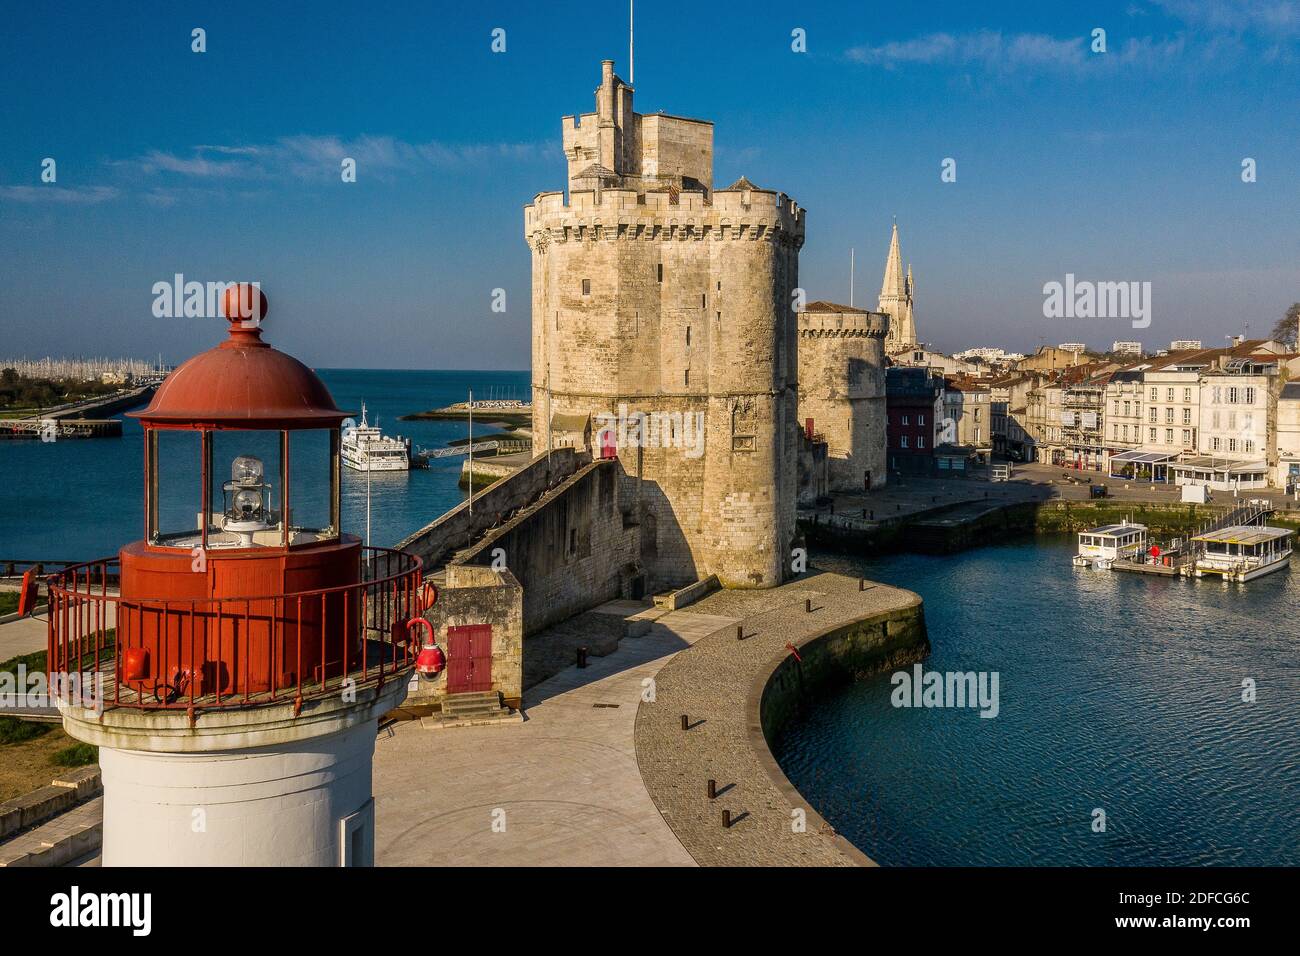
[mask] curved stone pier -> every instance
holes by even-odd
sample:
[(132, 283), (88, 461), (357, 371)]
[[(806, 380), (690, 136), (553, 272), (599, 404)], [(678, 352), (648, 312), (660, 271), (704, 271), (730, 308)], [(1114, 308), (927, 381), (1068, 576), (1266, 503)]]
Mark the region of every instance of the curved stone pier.
[[(673, 657), (655, 676), (654, 700), (640, 703), (635, 730), (636, 754), (644, 784), (663, 817), (687, 851), (700, 865), (872, 865), (869, 859), (840, 836), (806, 802), (777, 765), (766, 742), (799, 707), (827, 687), (922, 659), (929, 653), (921, 599), (911, 592), (869, 582), (861, 591), (858, 579), (835, 574), (816, 573), (776, 589), (719, 591), (691, 606), (690, 611), (742, 620), (745, 638), (739, 641), (734, 627), (714, 633)], [(707, 780), (716, 780), (718, 796), (708, 798)], [(731, 811), (732, 824), (724, 829), (723, 810)], [(683, 713), (690, 729), (682, 731)]]

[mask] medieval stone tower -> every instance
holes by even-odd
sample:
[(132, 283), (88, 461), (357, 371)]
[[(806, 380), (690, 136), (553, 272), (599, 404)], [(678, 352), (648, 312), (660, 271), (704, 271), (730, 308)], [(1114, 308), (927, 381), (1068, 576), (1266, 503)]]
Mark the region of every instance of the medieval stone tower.
[[(795, 528), (797, 465), (797, 328), (792, 305), (804, 232), (804, 211), (783, 193), (760, 188), (743, 178), (725, 189), (713, 190), (711, 122), (633, 111), (633, 90), (614, 74), (613, 61), (603, 61), (595, 112), (562, 119), (570, 192), (540, 192), (525, 210), (525, 236), (532, 250), (532, 368), (534, 448), (539, 451), (562, 443), (604, 449), (613, 445), (630, 478), (642, 535), (642, 561), (654, 589), (716, 574), (726, 587), (769, 587), (780, 583), (788, 571)], [(622, 418), (616, 429), (605, 416)]]
[(878, 311), (889, 314), (891, 318), (885, 351), (892, 353), (915, 348), (918, 342), (913, 313), (913, 283), (910, 263), (904, 275), (896, 221), (893, 226), (891, 241), (878, 303)]
[(885, 427), (887, 422), (884, 362), (884, 342), (891, 318), (885, 314), (820, 301), (807, 304), (798, 318), (799, 358), (798, 414), (802, 420), (813, 419), (815, 431), (824, 436), (828, 447), (828, 486), (831, 491), (859, 491), (882, 486), (887, 479)]

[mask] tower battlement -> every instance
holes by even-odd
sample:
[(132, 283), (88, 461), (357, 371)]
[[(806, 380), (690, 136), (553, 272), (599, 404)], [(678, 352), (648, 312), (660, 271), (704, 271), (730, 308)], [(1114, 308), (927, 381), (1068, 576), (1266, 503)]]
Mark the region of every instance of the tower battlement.
[(765, 190), (718, 190), (708, 197), (701, 191), (661, 191), (639, 192), (634, 189), (608, 188), (572, 191), (567, 198), (562, 191), (541, 193), (525, 209), (525, 236), (532, 244), (543, 231), (551, 241), (604, 238), (661, 240), (682, 239), (739, 239), (789, 242), (801, 247), (805, 236), (805, 210), (784, 193)]
[(799, 314), (797, 320), (797, 328), (800, 338), (839, 337), (870, 337), (882, 339), (889, 333), (889, 316), (883, 313), (859, 311), (832, 313), (806, 311)]

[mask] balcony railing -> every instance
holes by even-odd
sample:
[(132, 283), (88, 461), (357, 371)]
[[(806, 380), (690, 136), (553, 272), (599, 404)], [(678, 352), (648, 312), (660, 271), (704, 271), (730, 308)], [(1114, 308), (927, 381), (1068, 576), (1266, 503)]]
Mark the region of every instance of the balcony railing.
[(408, 635), (406, 623), (422, 611), (418, 598), (422, 576), (420, 559), (403, 551), (366, 547), (360, 562), (360, 578), (356, 583), (307, 591), (204, 599), (124, 597), (114, 591), (120, 578), (117, 557), (75, 565), (49, 577), (48, 671), (53, 688), (56, 675), (80, 675), (81, 681), (103, 679), (102, 706), (154, 710), (198, 711), (301, 702), (405, 678), (418, 653), (419, 629)]

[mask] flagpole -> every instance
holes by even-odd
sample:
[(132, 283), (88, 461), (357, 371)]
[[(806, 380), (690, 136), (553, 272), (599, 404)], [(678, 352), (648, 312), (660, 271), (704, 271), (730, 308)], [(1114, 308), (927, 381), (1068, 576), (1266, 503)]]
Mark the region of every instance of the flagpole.
[(473, 467), (472, 469), (473, 455), (472, 447), (473, 443), (473, 398), (472, 387), (468, 392), (469, 400), (468, 404), (469, 408), (469, 426), (468, 460), (469, 502), (468, 511), (471, 516), (473, 513)]

